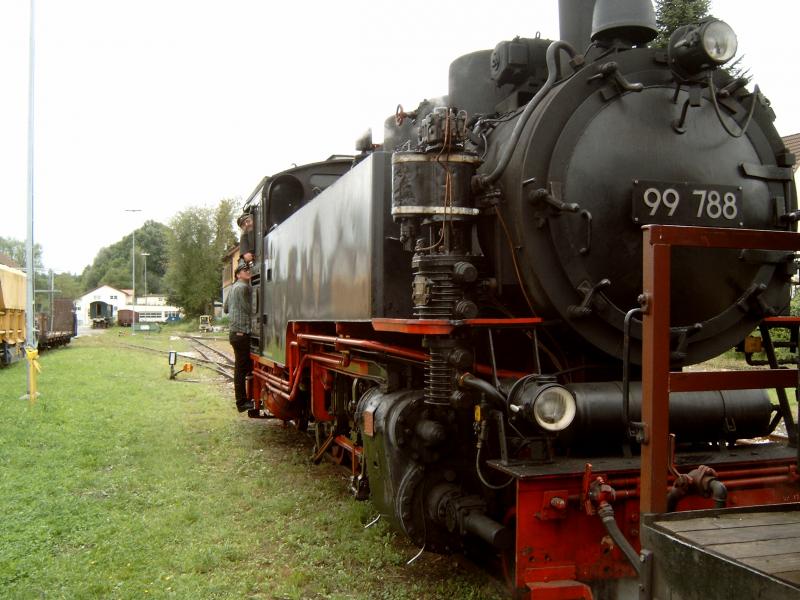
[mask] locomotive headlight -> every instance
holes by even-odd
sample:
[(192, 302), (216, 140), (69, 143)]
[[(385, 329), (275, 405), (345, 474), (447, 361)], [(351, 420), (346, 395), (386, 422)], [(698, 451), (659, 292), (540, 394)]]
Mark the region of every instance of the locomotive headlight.
[(533, 401), (532, 414), (535, 421), (539, 426), (548, 431), (560, 431), (568, 427), (572, 422), (576, 414), (576, 403), (572, 394), (565, 388), (559, 385), (550, 385), (542, 388)]
[(724, 64), (735, 56), (738, 46), (738, 42), (737, 37), (732, 28), (726, 23), (722, 21), (711, 21), (704, 26), (705, 28), (701, 35), (702, 43), (704, 49), (707, 54), (709, 59), (720, 65)]
[(734, 57), (738, 48), (737, 36), (731, 27), (723, 21), (711, 18), (703, 21), (698, 24), (680, 27), (671, 35), (669, 45), (669, 53), (673, 65), (679, 67), (690, 74), (696, 74), (725, 64)]
[(509, 410), (513, 413), (538, 426), (548, 432), (559, 432), (570, 426), (576, 416), (577, 410), (577, 404), (574, 395), (566, 388), (558, 383), (555, 376), (549, 375), (530, 375), (520, 379), (513, 384), (508, 394)]

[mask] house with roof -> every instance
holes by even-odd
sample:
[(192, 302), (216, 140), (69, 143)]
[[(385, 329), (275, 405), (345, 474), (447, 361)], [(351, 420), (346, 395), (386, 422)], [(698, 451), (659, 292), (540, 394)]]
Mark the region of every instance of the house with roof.
[(113, 322), (117, 322), (119, 310), (135, 311), (137, 315), (137, 322), (164, 322), (182, 316), (182, 310), (178, 307), (169, 305), (165, 295), (149, 294), (145, 296), (136, 296), (134, 305), (133, 291), (129, 289), (120, 289), (104, 285), (88, 292), (74, 302), (79, 326), (84, 325), (90, 325), (92, 321), (90, 314), (91, 305), (95, 303), (105, 303), (111, 306), (110, 315)]
[(111, 306), (111, 316), (114, 321), (119, 310), (124, 308), (131, 303), (132, 297), (132, 292), (130, 295), (124, 290), (119, 289), (106, 285), (102, 285), (86, 293), (75, 301), (75, 306), (78, 326), (91, 324), (90, 311), (90, 307), (92, 303), (99, 302), (105, 303)]

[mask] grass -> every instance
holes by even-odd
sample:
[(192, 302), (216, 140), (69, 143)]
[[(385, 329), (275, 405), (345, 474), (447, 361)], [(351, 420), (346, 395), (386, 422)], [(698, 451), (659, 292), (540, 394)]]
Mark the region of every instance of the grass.
[(184, 340), (169, 340), (175, 331), (131, 336), (129, 330), (112, 329), (102, 335), (75, 339), (72, 346), (42, 355), (41, 398), (33, 405), (18, 399), (25, 389), (25, 367), (21, 363), (0, 372), (0, 588), (3, 598), (221, 598), (318, 599), (383, 598), (387, 599), (502, 598), (502, 586), (461, 557), (423, 556), (409, 567), (404, 564), (417, 550), (380, 522), (368, 530), (362, 526), (375, 515), (370, 503), (355, 503), (349, 496), (343, 471), (331, 464), (311, 465), (309, 439), (274, 422), (252, 421), (234, 412), (231, 388), (200, 368), (189, 375), (200, 383), (169, 382), (166, 358), (122, 346), (130, 342), (162, 349), (187, 350)]

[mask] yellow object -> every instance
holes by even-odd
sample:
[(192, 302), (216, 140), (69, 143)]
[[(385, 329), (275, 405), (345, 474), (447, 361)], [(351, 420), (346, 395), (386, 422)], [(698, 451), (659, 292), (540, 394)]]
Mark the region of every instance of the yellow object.
[(474, 410), (474, 416), (475, 422), (481, 422), (482, 418), (480, 405), (475, 405)]
[(763, 346), (761, 337), (755, 336), (747, 336), (744, 341), (744, 351), (747, 353), (757, 353), (763, 351)]
[(20, 344), (25, 341), (25, 312), (26, 286), (27, 279), (24, 272), (4, 265), (0, 265), (0, 342), (5, 342), (10, 345)]
[(26, 355), (27, 359), (30, 363), (30, 391), (29, 400), (31, 404), (33, 404), (38, 394), (37, 387), (37, 376), (42, 371), (38, 360), (39, 356), (37, 349), (30, 348), (26, 348)]

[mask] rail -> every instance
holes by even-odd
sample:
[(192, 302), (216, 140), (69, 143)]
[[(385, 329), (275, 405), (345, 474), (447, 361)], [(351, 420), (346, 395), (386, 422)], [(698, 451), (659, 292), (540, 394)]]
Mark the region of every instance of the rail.
[[(796, 369), (770, 369), (742, 372), (670, 372), (670, 295), (671, 251), (673, 247), (690, 247), (800, 251), (800, 234), (791, 232), (655, 225), (644, 226), (643, 263), (643, 299), (645, 307), (642, 314), (642, 420), (644, 428), (641, 455), (641, 479), (640, 514), (663, 513), (667, 507), (667, 478), (669, 470), (669, 391), (692, 391), (710, 389), (798, 388), (798, 373)], [(795, 431), (788, 406), (781, 406), (790, 438)]]

